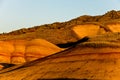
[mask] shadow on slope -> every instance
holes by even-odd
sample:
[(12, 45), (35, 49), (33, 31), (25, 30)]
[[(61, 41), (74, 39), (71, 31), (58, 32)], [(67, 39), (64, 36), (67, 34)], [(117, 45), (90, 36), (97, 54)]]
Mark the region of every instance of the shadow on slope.
[(58, 47), (62, 48), (66, 48), (70, 47), (74, 45), (76, 45), (83, 42), (87, 41), (89, 39), (90, 38), (86, 36), (86, 37), (83, 38), (75, 42), (72, 42), (64, 44), (57, 44)]
[[(115, 48), (114, 49), (115, 52), (106, 52), (106, 48), (108, 48), (110, 49), (108, 51), (114, 50), (112, 49), (114, 48), (109, 48), (109, 47), (109, 45), (105, 47), (103, 52), (101, 51), (102, 47), (97, 47), (95, 48), (91, 46), (86, 46), (80, 45), (88, 42), (95, 38), (91, 38), (91, 40), (89, 38), (88, 41), (82, 43), (78, 43), (74, 45), (68, 49), (52, 55), (48, 56), (44, 58), (38, 59), (34, 61), (32, 61), (23, 65), (20, 65), (16, 67), (11, 67), (11, 68), (0, 71), (0, 78), (3, 79), (13, 80), (17, 79), (22, 80), (40, 80), (44, 79), (48, 80), (57, 79), (71, 79), (88, 80), (106, 80), (104, 79), (111, 80), (120, 80), (118, 79), (120, 75), (115, 73), (117, 73), (120, 72), (119, 67), (120, 56), (120, 52), (117, 52), (119, 48)], [(120, 42), (120, 40), (118, 40), (120, 37), (118, 37), (114, 39), (115, 41), (113, 42), (118, 43)], [(90, 52), (87, 50), (91, 50), (95, 52)], [(100, 36), (98, 36), (102, 38), (104, 35)], [(113, 34), (116, 35), (120, 35), (118, 34)], [(117, 38), (117, 42), (115, 42), (116, 40)], [(85, 50), (87, 51), (89, 52), (85, 52)], [(110, 41), (108, 40), (107, 40), (105, 41)], [(97, 35), (96, 37), (98, 37)], [(112, 34), (111, 35), (112, 37)]]
[[(68, 43), (68, 44), (60, 44), (58, 46), (63, 48), (68, 48), (68, 49), (65, 50), (60, 52), (59, 52), (55, 54), (53, 54), (46, 57), (41, 58), (33, 61), (31, 61), (24, 64), (20, 64), (16, 66), (13, 66), (12, 64), (7, 64), (7, 63), (4, 63), (2, 64), (4, 67), (2, 71), (0, 71), (0, 75), (1, 73), (11, 72), (11, 71), (14, 71), (14, 70), (21, 69), (21, 68), (28, 67), (34, 65), (36, 63), (44, 61), (52, 57), (59, 56), (59, 53), (61, 53), (61, 52), (66, 52), (73, 48), (78, 44), (82, 43), (86, 41), (90, 38), (86, 36), (86, 37), (85, 37), (77, 41), (77, 42), (74, 42), (74, 43)], [(62, 55), (60, 54), (60, 55)], [(69, 48), (68, 47), (69, 47)], [(12, 67), (13, 66), (13, 67)], [(7, 68), (7, 69), (6, 69)], [(5, 69), (5, 70), (4, 70)]]

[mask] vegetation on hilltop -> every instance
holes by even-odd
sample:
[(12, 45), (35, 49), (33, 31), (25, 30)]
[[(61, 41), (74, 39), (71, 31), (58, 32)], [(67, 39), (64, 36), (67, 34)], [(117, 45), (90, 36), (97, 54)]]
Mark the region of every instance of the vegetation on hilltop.
[(34, 32), (39, 29), (55, 29), (68, 28), (72, 27), (72, 26), (86, 23), (90, 23), (90, 22), (98, 24), (103, 24), (108, 22), (112, 22), (112, 21), (120, 19), (120, 11), (117, 11), (114, 10), (110, 11), (106, 13), (103, 15), (94, 16), (86, 15), (81, 16), (66, 22), (60, 23), (61, 22), (56, 22), (51, 24), (47, 24), (38, 26), (36, 26), (29, 28), (23, 28), (19, 30), (17, 30), (7, 33), (8, 34), (12, 34), (17, 35), (26, 33), (30, 32)]
[(52, 24), (48, 24), (37, 26), (36, 26), (29, 28), (23, 28), (18, 30), (12, 31), (8, 33), (4, 33), (0, 35), (0, 40), (4, 40), (19, 39), (28, 39), (41, 38), (45, 39), (55, 44), (61, 44), (65, 43), (74, 42), (78, 40), (78, 36), (73, 32), (71, 28), (76, 25), (89, 23), (96, 24), (97, 24), (105, 28), (106, 30), (108, 30), (106, 26), (106, 29), (105, 26), (106, 23), (108, 23), (120, 20), (120, 11), (117, 11), (113, 10), (111, 11), (110, 11), (106, 13), (103, 15), (94, 16), (86, 15), (81, 16), (66, 22), (56, 22)]
[(100, 48), (110, 47), (111, 48), (120, 48), (120, 42), (119, 44), (120, 40), (120, 33), (118, 32), (116, 33), (107, 33), (103, 35), (98, 35), (91, 37), (89, 37), (88, 41), (85, 42), (80, 44), (81, 47), (87, 47)]

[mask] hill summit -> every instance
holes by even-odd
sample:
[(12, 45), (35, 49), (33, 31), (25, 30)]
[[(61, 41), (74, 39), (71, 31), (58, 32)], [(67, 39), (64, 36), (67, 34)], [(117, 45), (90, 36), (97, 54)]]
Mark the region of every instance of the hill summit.
[[(36, 26), (29, 28), (23, 28), (18, 30), (12, 31), (8, 33), (4, 33), (0, 35), (0, 40), (8, 40), (25, 39), (30, 40), (32, 39), (41, 38), (46, 40), (52, 43), (57, 44), (64, 44), (77, 41), (78, 39), (79, 41), (78, 35), (73, 31), (73, 27), (78, 25), (89, 24), (93, 24), (97, 25), (96, 24), (105, 29), (105, 31), (109, 32), (111, 31), (107, 26), (107, 24), (115, 23), (119, 23), (120, 19), (120, 11), (119, 11), (111, 10), (113, 11), (108, 11), (108, 12), (102, 15), (92, 16), (88, 15), (84, 15), (76, 18), (69, 21), (63, 22), (57, 22), (50, 24), (46, 24), (38, 26)], [(86, 28), (87, 30), (87, 27)]]

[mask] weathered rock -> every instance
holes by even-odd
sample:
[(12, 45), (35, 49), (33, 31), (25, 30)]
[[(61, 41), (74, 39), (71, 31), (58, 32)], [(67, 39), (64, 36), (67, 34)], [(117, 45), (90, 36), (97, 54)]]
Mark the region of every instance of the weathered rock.
[(27, 42), (26, 49), (25, 57), (27, 61), (30, 61), (40, 58), (50, 55), (57, 52), (61, 51), (61, 49), (53, 44), (45, 40), (41, 39), (34, 39), (32, 40)]
[(100, 34), (104, 34), (105, 32), (104, 28), (101, 28), (100, 25), (94, 24), (84, 24), (82, 25), (78, 25), (73, 27), (73, 31), (81, 38), (85, 37), (86, 36), (94, 36)]
[(120, 32), (120, 22), (114, 22), (112, 23), (106, 24), (106, 25), (109, 29), (111, 32)]

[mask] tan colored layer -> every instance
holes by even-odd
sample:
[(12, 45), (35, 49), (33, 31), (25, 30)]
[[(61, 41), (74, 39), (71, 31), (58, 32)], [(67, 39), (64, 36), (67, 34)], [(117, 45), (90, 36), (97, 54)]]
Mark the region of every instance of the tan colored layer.
[(18, 57), (20, 56), (16, 57), (12, 57), (11, 59), (11, 63), (14, 64), (19, 64), (27, 62), (26, 61), (24, 57)]
[(100, 26), (98, 25), (89, 24), (87, 25), (78, 25), (73, 27), (73, 31), (81, 38), (85, 37), (86, 36), (90, 36), (97, 35), (100, 28)]
[(11, 60), (10, 56), (4, 56), (0, 55), (0, 63), (10, 63), (10, 58)]
[[(46, 79), (50, 79), (50, 80), (62, 78), (64, 79), (65, 78), (75, 79), (82, 80), (86, 79), (91, 80), (119, 80), (120, 74), (120, 68), (119, 70), (120, 62), (120, 48), (115, 48), (117, 49), (111, 48), (81, 48), (80, 46), (76, 46), (66, 51), (61, 52), (58, 54), (52, 56), (48, 56), (50, 57), (48, 58), (41, 59), (44, 61), (38, 60), (31, 63), (33, 64), (27, 64), (22, 66), (22, 68), (14, 69), (12, 71), (6, 72), (2, 74), (0, 74), (0, 77), (5, 80), (9, 79), (10, 80), (15, 80), (13, 79), (20, 80), (24, 79), (29, 80)], [(31, 76), (28, 76), (29, 75)]]
[[(41, 39), (33, 39), (35, 40), (28, 41), (26, 49), (26, 52), (25, 57), (27, 61), (28, 61), (32, 61), (33, 59), (31, 57), (35, 58), (36, 59), (41, 58), (41, 57), (50, 55), (57, 52), (61, 51), (62, 50), (58, 47), (57, 47), (51, 43), (48, 42), (48, 41)], [(30, 60), (30, 59), (30, 58), (32, 59)]]
[(60, 49), (60, 48), (51, 43), (46, 40), (42, 39), (34, 39), (32, 40), (27, 42), (27, 46), (31, 46), (35, 45), (36, 46), (40, 46), (52, 48), (56, 49), (56, 48)]
[(0, 41), (0, 63), (10, 63), (11, 55), (14, 51), (14, 46), (9, 42), (4, 41)]
[(120, 32), (120, 23), (116, 24), (118, 23), (114, 24), (108, 24), (107, 26), (111, 31), (112, 32)]
[(14, 46), (9, 42), (4, 41), (0, 41), (0, 53), (5, 53), (10, 56), (11, 56), (11, 52), (12, 54), (14, 50)]
[(13, 44), (15, 49), (13, 53), (12, 54), (11, 59), (11, 63), (14, 64), (18, 64), (26, 62), (25, 59), (24, 55), (25, 55), (26, 42), (28, 41), (24, 40), (14, 40), (10, 42), (14, 43)]
[(53, 54), (62, 50), (62, 49), (47, 41), (42, 39), (34, 39), (30, 41), (22, 40), (18, 40), (4, 41), (0, 41), (0, 63), (9, 63), (16, 64), (23, 63), (27, 61), (30, 61), (43, 57)]

